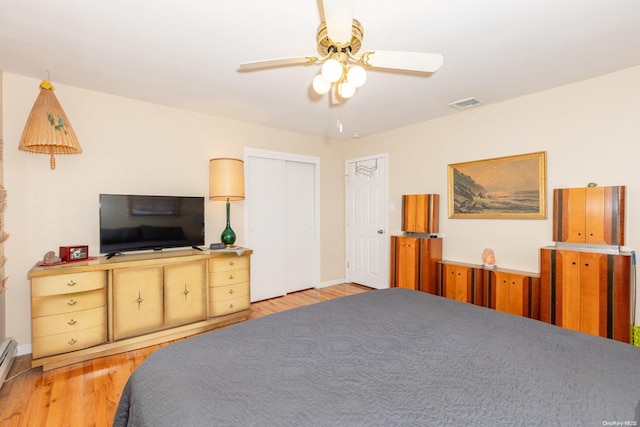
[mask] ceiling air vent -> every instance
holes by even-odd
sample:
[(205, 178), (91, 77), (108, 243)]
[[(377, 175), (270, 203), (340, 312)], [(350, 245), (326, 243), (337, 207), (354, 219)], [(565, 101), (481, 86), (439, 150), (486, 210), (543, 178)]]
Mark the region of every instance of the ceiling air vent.
[(449, 106), (462, 110), (463, 110), (474, 107), (480, 105), (484, 103), (483, 101), (474, 97), (472, 97), (450, 103)]

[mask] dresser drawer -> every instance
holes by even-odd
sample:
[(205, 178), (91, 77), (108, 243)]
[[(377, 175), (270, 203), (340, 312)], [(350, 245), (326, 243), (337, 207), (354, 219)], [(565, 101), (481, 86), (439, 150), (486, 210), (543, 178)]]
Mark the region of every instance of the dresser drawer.
[(34, 318), (32, 322), (32, 334), (33, 338), (37, 338), (52, 335), (63, 333), (72, 333), (77, 331), (103, 325), (106, 329), (106, 306), (69, 313), (40, 317)]
[(93, 271), (91, 272), (86, 272), (56, 275), (32, 278), (31, 287), (32, 297), (40, 297), (52, 295), (65, 294), (82, 292), (106, 287), (106, 272), (102, 271)]
[(219, 272), (231, 270), (244, 269), (249, 269), (249, 256), (245, 255), (246, 256), (232, 257), (224, 257), (214, 258), (209, 260), (209, 270), (212, 272)]
[(242, 297), (249, 295), (249, 284), (250, 283), (246, 282), (241, 283), (223, 286), (213, 287), (210, 288), (210, 297), (211, 301), (222, 301), (224, 300)]
[(106, 342), (107, 334), (106, 326), (102, 325), (86, 329), (65, 333), (36, 338), (32, 339), (32, 357), (35, 359), (46, 356), (74, 351), (90, 347)]
[(245, 282), (249, 281), (249, 269), (241, 269), (239, 270), (234, 270), (218, 272), (214, 272), (210, 273), (210, 281), (209, 286), (216, 287)]
[(67, 313), (71, 313), (83, 310), (100, 307), (106, 305), (106, 289), (97, 289), (92, 291), (32, 298), (32, 318)]
[(250, 305), (250, 301), (249, 294), (245, 296), (239, 297), (218, 301), (212, 300), (209, 305), (209, 315), (212, 317), (224, 315), (229, 314), (248, 309)]

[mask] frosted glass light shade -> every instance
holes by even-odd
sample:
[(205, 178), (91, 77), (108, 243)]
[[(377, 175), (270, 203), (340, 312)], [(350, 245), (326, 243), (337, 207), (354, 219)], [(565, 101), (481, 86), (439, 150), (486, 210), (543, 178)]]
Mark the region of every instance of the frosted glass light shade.
[(244, 163), (242, 160), (229, 158), (215, 158), (210, 160), (210, 165), (209, 196), (210, 200), (244, 200), (244, 172), (243, 167)]
[(351, 97), (355, 94), (356, 90), (356, 88), (350, 84), (346, 82), (344, 82), (338, 85), (338, 93), (342, 98), (347, 99)]
[(319, 74), (314, 78), (312, 86), (315, 92), (322, 95), (328, 93), (331, 87), (331, 83), (325, 80), (323, 76)]
[(348, 83), (356, 88), (362, 87), (366, 81), (367, 76), (364, 68), (358, 65), (354, 65), (356, 66), (351, 67), (347, 73), (347, 79)]
[(327, 82), (333, 83), (338, 81), (342, 77), (343, 71), (343, 67), (342, 63), (335, 59), (328, 59), (323, 65), (321, 71), (322, 75)]

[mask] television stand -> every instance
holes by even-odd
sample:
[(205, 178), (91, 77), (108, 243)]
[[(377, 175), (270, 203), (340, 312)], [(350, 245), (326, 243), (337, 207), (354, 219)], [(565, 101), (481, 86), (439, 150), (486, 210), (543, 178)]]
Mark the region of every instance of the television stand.
[(130, 254), (110, 260), (100, 257), (86, 262), (50, 267), (36, 265), (29, 272), (32, 296), (32, 367), (42, 366), (44, 371), (70, 364), (175, 340), (248, 319), (250, 314), (250, 258), (252, 251), (248, 250), (239, 255), (235, 252), (194, 251), (190, 249), (160, 253)]

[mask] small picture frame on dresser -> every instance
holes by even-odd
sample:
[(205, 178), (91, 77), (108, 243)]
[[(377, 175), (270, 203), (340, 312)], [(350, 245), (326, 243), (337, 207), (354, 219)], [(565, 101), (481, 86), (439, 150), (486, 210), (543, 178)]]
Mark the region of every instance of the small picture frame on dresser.
[(63, 262), (79, 261), (88, 259), (89, 250), (87, 245), (76, 245), (74, 246), (61, 246), (59, 249), (59, 255)]

